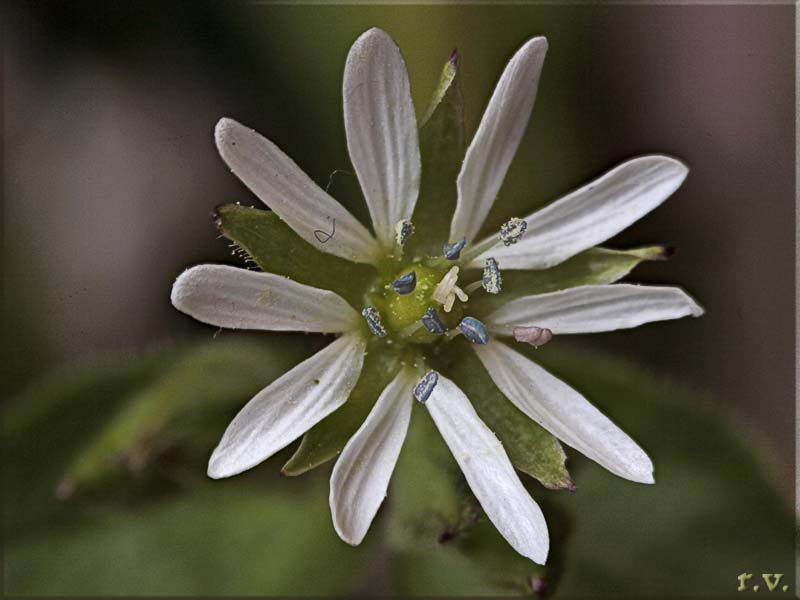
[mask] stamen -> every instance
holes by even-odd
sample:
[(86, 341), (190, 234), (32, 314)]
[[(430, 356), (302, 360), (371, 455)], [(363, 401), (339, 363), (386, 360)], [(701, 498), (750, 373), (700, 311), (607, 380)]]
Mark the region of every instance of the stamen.
[(415, 229), (411, 221), (405, 219), (398, 222), (395, 227), (396, 238), (396, 242), (399, 246), (403, 246), (407, 240), (415, 231)]
[(404, 275), (395, 280), (392, 284), (394, 291), (401, 295), (405, 295), (413, 292), (416, 287), (416, 271), (412, 271)]
[(439, 375), (437, 371), (431, 370), (424, 376), (413, 390), (413, 394), (418, 401), (423, 404), (427, 401), (437, 384), (438, 383)]
[(509, 246), (516, 243), (523, 235), (527, 228), (527, 223), (525, 220), (514, 217), (502, 225), (500, 229), (500, 238), (505, 246)]
[(481, 280), (477, 280), (463, 287), (463, 292), (469, 295), (481, 288), (483, 284)]
[(486, 265), (483, 271), (482, 283), (483, 287), (488, 293), (495, 294), (499, 293), (501, 291), (502, 283), (502, 279), (497, 260), (491, 257), (486, 259)]
[(515, 341), (527, 343), (537, 348), (545, 344), (551, 340), (553, 336), (552, 331), (547, 328), (543, 328), (535, 326), (529, 327), (514, 327), (512, 331)]
[(386, 330), (382, 324), (380, 314), (376, 308), (368, 306), (363, 309), (361, 314), (365, 319), (372, 333), (378, 337), (385, 337), (387, 334)]
[(431, 306), (421, 318), (422, 323), (427, 331), (433, 334), (444, 334), (447, 330), (440, 318), (438, 311)]
[(459, 325), (459, 329), (468, 340), (473, 343), (483, 345), (488, 344), (488, 333), (484, 324), (473, 317), (468, 316), (463, 319)]
[(445, 256), (448, 260), (456, 260), (460, 258), (461, 251), (464, 248), (466, 241), (463, 237), (460, 241), (452, 243), (446, 243), (443, 248), (443, 252)]
[(458, 278), (459, 266), (453, 266), (443, 278), (434, 290), (431, 297), (438, 303), (443, 304), (445, 312), (450, 312), (455, 301), (456, 295), (463, 302), (467, 301), (468, 297), (456, 284)]
[(421, 321), (415, 321), (402, 329), (399, 333), (400, 337), (404, 338), (408, 338), (419, 330), (423, 325)]

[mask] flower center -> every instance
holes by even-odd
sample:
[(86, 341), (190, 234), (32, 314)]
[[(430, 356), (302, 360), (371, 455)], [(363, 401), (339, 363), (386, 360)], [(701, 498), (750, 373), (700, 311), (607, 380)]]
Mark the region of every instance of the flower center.
[[(435, 291), (447, 273), (447, 270), (433, 268), (419, 264), (414, 264), (406, 267), (395, 274), (392, 280), (381, 285), (380, 296), (374, 299), (382, 308), (381, 313), (383, 325), (390, 336), (397, 336), (416, 343), (432, 343), (442, 336), (431, 332), (427, 325), (423, 325), (423, 318), (430, 324), (430, 318), (438, 319), (447, 330), (457, 326), (462, 316), (461, 304), (456, 301), (450, 312), (445, 312), (442, 303), (434, 298)], [(411, 273), (415, 273), (415, 286), (408, 285)], [(431, 318), (430, 309), (434, 309), (437, 314)], [(435, 323), (429, 326), (435, 330)]]
[[(388, 283), (377, 281), (365, 296), (366, 303), (361, 313), (371, 333), (380, 338), (388, 338), (387, 343), (399, 342), (430, 343), (443, 339), (447, 340), (462, 334), (472, 343), (483, 345), (488, 344), (489, 336), (486, 326), (473, 315), (462, 316), (470, 294), (482, 287), (488, 294), (499, 294), (502, 288), (502, 278), (497, 259), (486, 257), (482, 278), (462, 288), (458, 284), (459, 266), (452, 263), (461, 259), (461, 253), (465, 246), (465, 237), (458, 241), (445, 243), (443, 247), (443, 258), (434, 258), (431, 262), (410, 264), (396, 272)], [(516, 243), (527, 229), (526, 221), (514, 217), (501, 227), (499, 238), (506, 246)], [(401, 259), (405, 242), (415, 231), (410, 221), (402, 220), (395, 226), (396, 236), (394, 250), (388, 258)], [(537, 345), (545, 343), (552, 337), (551, 331), (536, 327), (520, 329), (519, 334), (527, 342)], [(498, 241), (490, 238), (470, 250), (474, 258), (491, 249)], [(384, 263), (383, 276), (392, 270), (390, 264)]]

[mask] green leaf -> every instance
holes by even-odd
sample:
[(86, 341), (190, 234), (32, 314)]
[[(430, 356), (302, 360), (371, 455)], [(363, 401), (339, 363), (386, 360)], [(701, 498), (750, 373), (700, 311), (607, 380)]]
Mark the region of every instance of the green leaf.
[(10, 536), (18, 532), (43, 527), (69, 512), (65, 505), (56, 499), (55, 489), (73, 455), (98, 433), (129, 396), (170, 367), (177, 353), (175, 348), (155, 350), (141, 355), (92, 363), (74, 364), (51, 373), (16, 397), (8, 401), (3, 408), (2, 430), (4, 534)]
[(368, 265), (352, 263), (339, 257), (319, 251), (299, 236), (273, 212), (232, 204), (217, 208), (217, 224), (221, 232), (238, 246), (259, 267), (265, 271), (286, 276), (301, 283), (334, 291), (357, 307), (363, 305), (363, 294), (375, 279), (376, 275), (374, 268)]
[(444, 544), (437, 547), (411, 548), (394, 556), (392, 562), (395, 574), (395, 592), (402, 597), (422, 596), (427, 597), (497, 597), (508, 594), (508, 590), (485, 579), (485, 571), (478, 567), (473, 557), (459, 551), (451, 545)]
[(459, 346), (453, 348), (449, 355), (455, 357), (450, 364), (444, 364), (441, 368), (467, 395), (480, 417), (501, 441), (511, 461), (516, 468), (535, 478), (546, 487), (552, 489), (569, 489), (574, 485), (565, 466), (566, 456), (558, 440), (514, 406), (494, 384), (482, 364), (469, 347), (469, 342), (462, 339), (453, 341)]
[(443, 244), (448, 241), (449, 228), (457, 197), (456, 181), (464, 155), (464, 133), (463, 98), (458, 70), (458, 57), (455, 51), (443, 68), (440, 80), (425, 116), (422, 121), (419, 137), (422, 166), (419, 199), (412, 219), (416, 232), (407, 243), (406, 252), (410, 255), (441, 255)]
[[(727, 406), (717, 406), (686, 387), (660, 380), (622, 361), (580, 350), (568, 341), (535, 350), (536, 361), (576, 388), (644, 447), (655, 465), (655, 485), (637, 484), (618, 478), (574, 451), (570, 459), (578, 487), (576, 494), (548, 496), (553, 505), (571, 515), (571, 537), (565, 551), (565, 573), (559, 590), (565, 597), (584, 596), (672, 597), (689, 593), (698, 597), (735, 594), (738, 573), (794, 573), (794, 520), (789, 502), (780, 496), (767, 466), (774, 458), (765, 451), (766, 445), (754, 432), (733, 423)], [(533, 356), (533, 348), (520, 350)]]
[(503, 282), (500, 294), (475, 294), (470, 301), (470, 309), (478, 315), (485, 315), (509, 301), (522, 296), (546, 293), (583, 285), (609, 284), (617, 281), (629, 274), (640, 263), (647, 260), (664, 260), (670, 255), (670, 249), (659, 245), (627, 250), (614, 250), (598, 247), (587, 250), (553, 267), (543, 270), (503, 270), (500, 262)]
[(249, 595), (343, 595), (352, 591), (357, 582), (356, 576), (373, 552), (370, 538), (359, 548), (351, 548), (337, 538), (331, 525), (325, 482), (320, 480), (312, 488), (291, 494), (239, 483), (209, 482), (189, 491), (183, 496), (126, 508), (120, 506), (99, 511), (75, 506), (68, 522), (6, 545), (4, 591), (11, 595), (101, 596), (190, 595), (240, 596)]
[(346, 403), (307, 432), (294, 454), (281, 470), (282, 474), (292, 476), (300, 475), (330, 460), (339, 454), (349, 439), (363, 423), (381, 393), (394, 377), (399, 368), (400, 354), (386, 350), (386, 345), (376, 340), (370, 340), (360, 376)]
[(70, 488), (83, 488), (97, 482), (124, 464), (132, 471), (140, 471), (153, 456), (171, 445), (191, 445), (208, 450), (220, 436), (230, 417), (252, 396), (304, 356), (305, 347), (300, 336), (282, 336), (280, 359), (269, 348), (259, 344), (237, 340), (220, 340), (197, 347), (181, 355), (164, 374), (145, 385), (130, 398), (118, 413), (72, 462), (64, 474), (64, 484)]

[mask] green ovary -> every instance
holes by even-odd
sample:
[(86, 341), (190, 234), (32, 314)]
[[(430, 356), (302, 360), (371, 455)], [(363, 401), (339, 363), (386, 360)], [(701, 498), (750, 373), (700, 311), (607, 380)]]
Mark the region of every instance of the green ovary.
[[(394, 277), (394, 280), (412, 271), (416, 272), (416, 287), (413, 292), (403, 295), (396, 293), (389, 281), (387, 286), (382, 288), (381, 299), (382, 308), (381, 313), (384, 325), (390, 336), (396, 337), (416, 324), (421, 322), (422, 317), (430, 306), (436, 308), (442, 321), (448, 329), (455, 327), (459, 322), (462, 310), (458, 300), (450, 313), (445, 313), (441, 304), (435, 301), (431, 297), (436, 287), (447, 271), (435, 269), (418, 264), (407, 267), (397, 272)], [(440, 335), (435, 335), (420, 327), (412, 334), (407, 337), (403, 336), (408, 341), (419, 343), (431, 343), (444, 337)]]

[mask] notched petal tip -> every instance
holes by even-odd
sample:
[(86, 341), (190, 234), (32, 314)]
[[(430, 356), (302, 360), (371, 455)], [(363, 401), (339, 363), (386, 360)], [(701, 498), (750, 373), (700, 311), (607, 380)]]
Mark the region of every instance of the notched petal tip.
[(198, 267), (192, 267), (183, 271), (176, 279), (172, 287), (170, 297), (171, 303), (173, 307), (182, 312), (186, 312), (187, 305), (186, 303), (196, 286), (195, 281), (195, 277)]
[(391, 36), (384, 30), (378, 27), (372, 27), (365, 31), (360, 35), (358, 39), (366, 39), (371, 38), (375, 36), (383, 37), (391, 39)]
[(222, 144), (229, 135), (238, 128), (242, 128), (245, 127), (233, 119), (226, 117), (221, 117), (215, 126), (214, 135), (218, 147)]
[(224, 457), (218, 453), (216, 449), (209, 460), (207, 471), (207, 476), (212, 479), (221, 479), (229, 477), (236, 474), (227, 469), (224, 464)]
[(663, 168), (669, 168), (673, 170), (675, 175), (680, 181), (676, 187), (680, 187), (690, 171), (688, 164), (678, 158), (665, 154), (649, 154), (636, 157), (628, 162), (640, 161), (646, 163), (658, 164)]
[(690, 316), (695, 317), (699, 317), (705, 314), (705, 309), (689, 294), (681, 288), (674, 288), (675, 292), (681, 296), (689, 311)]
[(350, 49), (347, 60), (350, 61), (361, 57), (363, 52), (370, 52), (374, 51), (369, 47), (375, 45), (391, 45), (399, 51), (399, 47), (391, 36), (385, 31), (377, 27), (372, 27), (361, 34), (355, 41)]
[(522, 47), (521, 50), (542, 52), (546, 52), (549, 48), (549, 44), (545, 36), (535, 36), (527, 41)]

